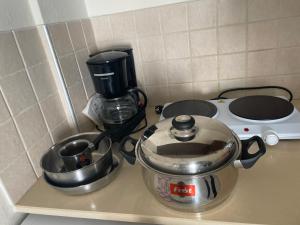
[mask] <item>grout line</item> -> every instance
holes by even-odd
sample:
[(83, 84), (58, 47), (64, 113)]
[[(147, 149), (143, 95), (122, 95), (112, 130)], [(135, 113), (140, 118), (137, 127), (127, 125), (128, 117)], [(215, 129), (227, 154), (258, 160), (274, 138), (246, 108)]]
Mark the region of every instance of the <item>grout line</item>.
[[(247, 85), (246, 83), (246, 79), (248, 76), (248, 57), (249, 51), (248, 52), (249, 41), (249, 37), (248, 39), (249, 35), (248, 36), (249, 32), (249, 17), (248, 13), (249, 9), (249, 3), (247, 0), (246, 5), (246, 24), (245, 41), (245, 70), (244, 83), (244, 87), (248, 86)], [(245, 92), (246, 94), (246, 91)]]
[(11, 117), (11, 119), (18, 135), (22, 144), (26, 155), (30, 163), (30, 165), (36, 176), (37, 177), (38, 177), (37, 173), (34, 168), (33, 163), (30, 156), (26, 145), (22, 135), (20, 131), (20, 129), (17, 124), (15, 117), (14, 117), (11, 109), (6, 98), (3, 93), (2, 87), (0, 85), (0, 93), (1, 93), (6, 104), (8, 110)]
[(217, 44), (217, 76), (218, 88), (218, 92), (222, 91), (221, 90), (220, 77), (220, 43), (219, 45), (220, 41), (220, 34), (219, 17), (219, 0), (216, 0), (216, 34), (217, 38), (216, 36), (217, 41), (216, 46)]
[(58, 91), (62, 91), (61, 92), (63, 99), (60, 99), (64, 102), (63, 104), (66, 108), (65, 110), (69, 124), (71, 125), (71, 128), (77, 130), (75, 131), (79, 131), (79, 129), (75, 113), (69, 94), (60, 63), (57, 55), (54, 48), (54, 45), (50, 37), (50, 33), (46, 25), (42, 25), (42, 29), (44, 33), (45, 37), (45, 40), (47, 43), (50, 55), (51, 55), (53, 64), (55, 69), (58, 86)]
[[(73, 52), (72, 52), (75, 58), (76, 63), (77, 67), (80, 77), (84, 90), (86, 97), (87, 102), (89, 99), (86, 87), (85, 86), (83, 75), (81, 69), (79, 65), (79, 61), (76, 53), (77, 53), (75, 49), (71, 35), (69, 29), (68, 25), (66, 22), (66, 27), (69, 38), (71, 42)], [(83, 34), (84, 36), (84, 32), (82, 28), (81, 21), (80, 22), (80, 27)]]
[(83, 22), (81, 21), (83, 21), (81, 18), (80, 22), (81, 28), (83, 32), (85, 43), (86, 48), (88, 51), (90, 55), (91, 53), (89, 49), (89, 45), (87, 39), (87, 34), (85, 32), (84, 25), (83, 27)]
[[(10, 114), (10, 117), (6, 120), (0, 123), (0, 127), (7, 125), (8, 123), (12, 121), (12, 117)], [(1, 92), (0, 90), (0, 95), (2, 95)], [(6, 103), (5, 102), (5, 104), (6, 104)]]
[[(165, 38), (167, 35), (164, 31), (163, 26), (162, 16), (162, 12), (161, 8), (158, 8), (159, 23), (160, 27), (160, 32), (159, 37), (160, 37), (162, 41), (163, 57), (162, 62), (164, 66), (164, 70), (163, 72), (166, 79), (166, 84), (162, 86), (165, 87), (166, 87), (167, 101), (170, 101), (171, 97), (171, 95), (169, 85), (169, 80), (168, 75), (166, 70), (167, 62), (167, 55), (166, 51)], [(145, 89), (147, 89), (146, 86), (146, 84), (143, 85), (145, 85)]]
[[(52, 135), (48, 124), (44, 113), (42, 109), (41, 104), (38, 100), (37, 93), (35, 89), (30, 75), (29, 74), (28, 68), (25, 66), (26, 75), (29, 80), (31, 87), (34, 93), (35, 99), (42, 115), (43, 121), (46, 126), (48, 133), (50, 136), (52, 143), (54, 143), (54, 140)], [(15, 31), (12, 31), (13, 33), (14, 38), (20, 55), (24, 64), (24, 65), (26, 65), (24, 56), (20, 46), (20, 44), (16, 36)], [(28, 156), (29, 160), (32, 165), (31, 165), (37, 177), (38, 177), (38, 173), (35, 168), (34, 165), (34, 163), (30, 156), (29, 152), (28, 152), (27, 156)], [(32, 148), (38, 143), (36, 143), (32, 145), (31, 148)], [(37, 105), (33, 105), (35, 106), (31, 106), (32, 108)], [(28, 151), (27, 146), (25, 145), (27, 150)], [(25, 143), (25, 141), (24, 140), (24, 145)], [(17, 123), (16, 126), (18, 126)], [(44, 134), (43, 138), (45, 136)]]
[(5, 75), (0, 77), (0, 81), (12, 76), (13, 76), (21, 72), (25, 72), (25, 67), (12, 73), (8, 74)]

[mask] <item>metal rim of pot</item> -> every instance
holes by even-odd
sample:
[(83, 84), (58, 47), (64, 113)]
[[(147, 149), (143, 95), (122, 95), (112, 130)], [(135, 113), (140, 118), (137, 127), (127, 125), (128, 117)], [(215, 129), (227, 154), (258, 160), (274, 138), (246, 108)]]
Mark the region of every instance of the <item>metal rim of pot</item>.
[[(124, 157), (127, 157), (133, 165), (136, 156), (143, 165), (163, 174), (176, 175), (180, 176), (185, 175), (190, 176), (207, 174), (225, 167), (233, 162), (233, 166), (238, 168), (242, 167), (247, 169), (252, 167), (261, 156), (265, 154), (266, 150), (263, 140), (259, 136), (254, 136), (246, 140), (240, 140), (237, 135), (221, 122), (210, 118), (198, 116), (189, 116), (183, 115), (173, 118), (171, 130), (168, 130), (172, 119), (168, 119), (161, 121), (154, 125), (148, 128), (138, 142), (131, 138), (125, 138), (121, 143), (119, 148)], [(186, 143), (190, 143), (195, 137), (195, 133), (198, 132), (194, 127), (195, 121), (194, 117), (201, 120), (205, 124), (208, 120), (210, 123), (206, 124), (209, 130), (212, 124), (217, 128), (222, 128), (226, 133), (228, 140), (235, 144), (231, 146), (233, 147), (233, 154), (227, 154), (223, 161), (218, 162), (206, 170), (189, 172), (181, 171), (182, 167), (176, 165), (176, 170), (170, 170), (169, 165), (165, 163), (164, 157), (160, 158), (158, 157), (158, 161), (149, 161), (149, 158), (145, 158), (145, 150), (141, 144), (156, 132), (159, 133), (160, 131), (164, 132), (164, 139), (170, 131), (171, 133), (174, 126), (174, 120), (179, 119), (179, 123), (184, 122), (183, 126), (179, 127), (179, 138), (175, 137), (178, 143), (182, 142), (184, 147)], [(129, 139), (134, 146), (135, 144), (135, 149), (130, 152), (125, 150), (125, 144)], [(252, 154), (248, 150), (255, 141), (258, 145), (258, 151)], [(170, 161), (183, 160), (180, 157), (170, 158)], [(151, 149), (157, 150), (155, 140)], [(184, 133), (186, 130), (193, 131), (192, 135)], [(163, 144), (169, 143), (170, 140), (162, 140), (160, 136)], [(209, 140), (213, 142), (219, 139), (211, 139), (209, 138), (205, 141)], [(222, 157), (225, 155), (221, 152), (220, 156)], [(179, 149), (180, 152), (185, 152), (180, 149)], [(162, 164), (166, 164), (163, 167)], [(197, 143), (197, 138), (195, 142)], [(222, 132), (220, 132), (221, 136)]]
[[(239, 156), (241, 152), (240, 150), (235, 152), (235, 153), (230, 160), (226, 161), (225, 163), (218, 167), (212, 170), (204, 172), (205, 173), (191, 174), (179, 174), (167, 172), (155, 167), (155, 166), (149, 164), (144, 160), (142, 154), (141, 156), (140, 141), (139, 139), (135, 147), (135, 153), (136, 157), (141, 165), (147, 169), (149, 169), (156, 173), (163, 175), (175, 177), (179, 178), (182, 177), (186, 177), (193, 178), (205, 176), (216, 172), (228, 166), (233, 163), (235, 167), (243, 167), (239, 165), (239, 163), (240, 162), (234, 163), (237, 159)], [(233, 134), (237, 139), (238, 141), (238, 138), (236, 134)]]

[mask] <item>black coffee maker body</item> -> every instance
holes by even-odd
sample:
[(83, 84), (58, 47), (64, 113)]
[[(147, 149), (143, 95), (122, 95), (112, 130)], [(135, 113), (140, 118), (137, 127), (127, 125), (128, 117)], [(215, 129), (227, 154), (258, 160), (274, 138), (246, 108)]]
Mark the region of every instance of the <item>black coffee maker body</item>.
[[(135, 116), (139, 109), (139, 93), (143, 92), (137, 88), (136, 76), (132, 51), (132, 49), (115, 49), (98, 53), (90, 58), (87, 63), (95, 88), (100, 107), (99, 118), (103, 123), (105, 128), (112, 128), (121, 125)], [(144, 93), (141, 94), (145, 97)]]

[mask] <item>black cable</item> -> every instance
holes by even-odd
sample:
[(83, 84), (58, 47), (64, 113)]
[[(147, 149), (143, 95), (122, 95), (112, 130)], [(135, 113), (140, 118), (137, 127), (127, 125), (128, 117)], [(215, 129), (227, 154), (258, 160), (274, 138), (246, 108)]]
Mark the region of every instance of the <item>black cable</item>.
[(289, 95), (289, 101), (290, 103), (293, 99), (293, 95), (292, 92), (288, 89), (284, 87), (280, 86), (260, 86), (256, 87), (252, 87), (238, 88), (236, 88), (228, 89), (222, 92), (215, 98), (211, 100), (226, 99), (226, 97), (221, 96), (225, 94), (227, 93), (237, 91), (250, 90), (267, 89), (280, 89), (286, 91)]
[(132, 131), (131, 134), (135, 134), (135, 133), (139, 132), (144, 129), (148, 126), (147, 118), (145, 116), (144, 120), (145, 124), (141, 127), (136, 130)]

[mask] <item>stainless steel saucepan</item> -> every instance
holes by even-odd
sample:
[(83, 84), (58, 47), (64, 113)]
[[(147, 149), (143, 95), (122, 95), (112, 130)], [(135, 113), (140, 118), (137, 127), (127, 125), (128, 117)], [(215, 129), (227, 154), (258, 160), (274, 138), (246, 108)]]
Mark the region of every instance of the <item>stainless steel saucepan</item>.
[[(69, 149), (65, 147), (72, 145), (72, 151), (78, 147), (80, 151), (86, 149), (86, 145), (90, 142), (94, 142), (96, 138), (100, 136), (98, 132), (92, 132), (88, 133), (82, 133), (69, 137), (54, 145), (50, 148), (46, 154), (42, 157), (41, 162), (41, 166), (45, 173), (48, 179), (55, 183), (59, 185), (69, 186), (80, 185), (88, 182), (98, 177), (100, 178), (106, 174), (109, 167), (111, 167), (113, 162), (111, 146), (111, 142), (110, 138), (102, 136), (100, 141), (96, 149), (91, 152), (91, 161), (87, 164), (71, 170), (70, 169), (63, 159), (61, 155), (61, 151), (65, 151)], [(85, 144), (83, 147), (83, 143)]]
[[(199, 212), (207, 210), (218, 205), (231, 195), (238, 178), (238, 168), (251, 168), (261, 156), (265, 154), (266, 150), (263, 140), (259, 136), (254, 136), (247, 140), (240, 140), (235, 133), (222, 123), (214, 119), (200, 116), (194, 116), (183, 115), (164, 120), (148, 128), (135, 145), (135, 151), (136, 157), (143, 168), (143, 178), (146, 185), (150, 192), (163, 204), (178, 210), (193, 212)], [(133, 152), (129, 152), (124, 149), (126, 138), (120, 149), (125, 156), (134, 160)], [(258, 151), (252, 154), (248, 151), (253, 142), (258, 144)], [(129, 139), (134, 144), (135, 140)]]

